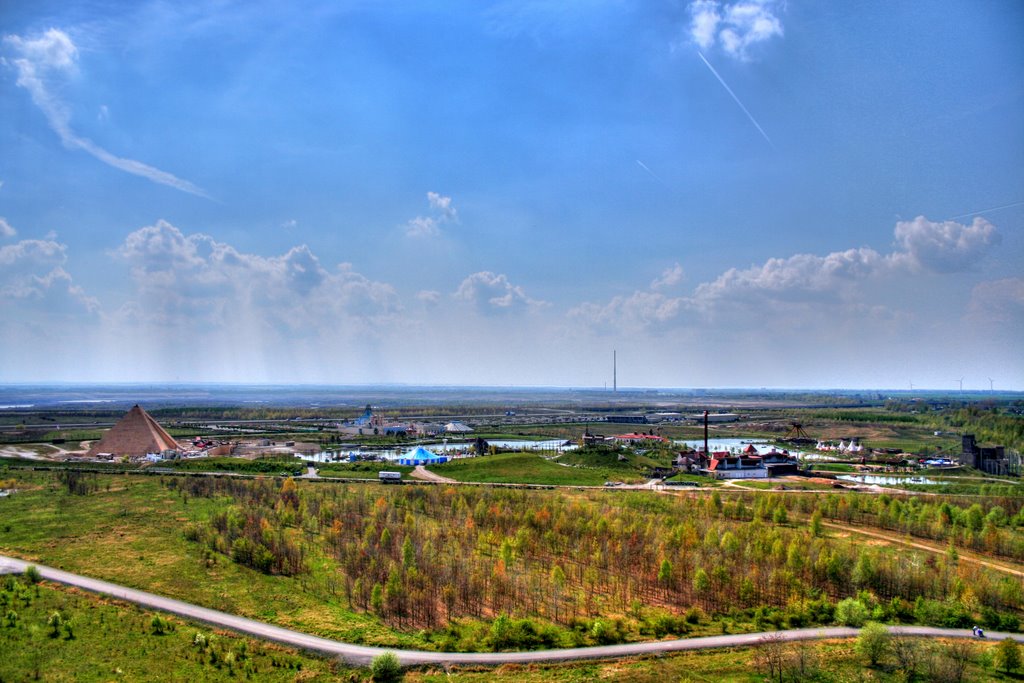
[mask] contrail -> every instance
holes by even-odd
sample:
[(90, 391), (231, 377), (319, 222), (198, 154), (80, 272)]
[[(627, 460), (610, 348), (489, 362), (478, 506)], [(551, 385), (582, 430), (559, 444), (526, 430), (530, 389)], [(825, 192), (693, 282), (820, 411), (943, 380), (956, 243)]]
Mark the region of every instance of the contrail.
[(640, 160), (636, 160), (636, 163), (652, 177), (667, 188), (670, 189), (672, 188), (662, 179), (652, 171)]
[(699, 50), (697, 54), (711, 72), (726, 90), (768, 143), (775, 149), (774, 144), (761, 126), (728, 85)]
[(1024, 205), (1024, 201), (1018, 201), (1012, 203), (1000, 206), (988, 208), (982, 210), (950, 217), (949, 221), (952, 220), (969, 217), (985, 213), (1011, 208), (1022, 205)]

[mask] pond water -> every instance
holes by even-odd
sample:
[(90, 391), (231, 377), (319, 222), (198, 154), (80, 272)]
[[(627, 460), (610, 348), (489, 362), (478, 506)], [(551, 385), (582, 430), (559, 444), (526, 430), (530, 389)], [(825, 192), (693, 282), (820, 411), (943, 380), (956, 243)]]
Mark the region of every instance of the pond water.
[[(748, 445), (753, 445), (757, 450), (759, 454), (765, 454), (774, 451), (788, 450), (794, 457), (806, 457), (806, 454), (783, 445), (775, 445), (762, 440), (755, 440), (736, 438), (713, 438), (708, 440), (708, 446), (712, 452), (720, 451), (739, 452), (746, 449)], [(693, 440), (677, 440), (672, 443), (679, 445), (685, 445), (693, 449), (702, 449), (704, 444), (703, 438)]]
[(937, 480), (919, 476), (868, 475), (866, 474), (841, 474), (836, 477), (841, 480), (857, 482), (858, 483), (883, 485), (890, 486), (896, 486), (912, 484), (918, 484), (935, 485), (945, 483)]
[[(390, 461), (397, 460), (415, 447), (410, 445), (392, 449), (326, 450), (313, 455), (295, 454), (298, 458), (319, 462), (349, 461), (351, 455), (361, 458), (373, 457)], [(521, 450), (555, 451), (562, 452), (578, 448), (575, 444), (566, 445), (564, 440), (531, 441), (527, 440), (488, 440), (488, 444), (502, 449)], [(454, 457), (474, 455), (474, 442), (470, 441), (419, 444), (424, 448), (438, 454), (444, 454)]]

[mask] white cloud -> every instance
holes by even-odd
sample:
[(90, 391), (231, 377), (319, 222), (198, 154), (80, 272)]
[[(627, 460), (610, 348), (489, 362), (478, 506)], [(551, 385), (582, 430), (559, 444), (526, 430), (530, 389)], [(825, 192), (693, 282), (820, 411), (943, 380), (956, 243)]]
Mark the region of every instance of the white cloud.
[(725, 53), (740, 60), (748, 60), (750, 47), (769, 40), (774, 37), (783, 35), (783, 26), (775, 11), (776, 2), (772, 0), (741, 0), (737, 2), (720, 2), (716, 0), (694, 0), (690, 5), (691, 22), (689, 29), (690, 40), (704, 50), (720, 46)]
[(678, 262), (667, 269), (657, 278), (650, 285), (651, 289), (657, 289), (671, 287), (681, 282), (684, 278), (684, 271), (682, 267)]
[(0, 217), (0, 237), (7, 237), (7, 238), (16, 236), (17, 232), (7, 221), (4, 217)]
[(440, 225), (458, 222), (458, 214), (452, 203), (452, 198), (432, 191), (427, 191), (427, 197), (429, 205), (435, 216), (418, 216), (408, 221), (405, 227), (406, 236), (414, 238), (430, 238), (439, 236), (441, 232)]
[(715, 43), (717, 35), (717, 28), (721, 18), (719, 11), (719, 3), (715, 0), (696, 0), (690, 4), (691, 22), (690, 33), (693, 41), (702, 49), (708, 49)]
[(702, 305), (710, 305), (721, 300), (734, 299), (752, 303), (765, 299), (786, 300), (842, 296), (850, 286), (877, 273), (887, 265), (886, 259), (873, 249), (862, 248), (830, 253), (824, 257), (808, 254), (800, 254), (785, 258), (771, 258), (762, 265), (743, 269), (731, 268), (713, 281), (699, 285), (695, 291), (694, 300)]
[(141, 309), (153, 321), (169, 325), (210, 324), (222, 329), (241, 319), (263, 330), (301, 335), (321, 333), (344, 321), (350, 328), (368, 330), (391, 319), (401, 309), (396, 293), (390, 285), (370, 280), (343, 263), (332, 270), (326, 269), (306, 245), (295, 246), (281, 256), (268, 257), (241, 252), (204, 234), (186, 235), (168, 222), (162, 220), (128, 235), (115, 254), (131, 264)]
[(292, 218), (287, 220), (282, 223), (280, 227), (287, 230), (293, 229), (297, 227), (298, 223), (296, 219)]
[(922, 215), (913, 220), (898, 222), (895, 229), (896, 243), (902, 252), (895, 255), (896, 259), (904, 260), (913, 268), (937, 272), (969, 270), (993, 246), (999, 243), (1001, 238), (993, 225), (983, 218), (977, 216), (969, 226), (952, 221), (936, 222), (929, 221)]
[(452, 203), (452, 198), (448, 196), (444, 196), (430, 190), (427, 194), (429, 204), (431, 208), (441, 213), (441, 220), (448, 221), (457, 221), (457, 212)]
[[(925, 271), (935, 274), (967, 269), (975, 265), (1000, 238), (994, 226), (979, 217), (970, 226), (952, 222), (932, 222), (922, 216), (910, 221), (897, 223), (894, 231), (897, 248), (887, 255), (867, 247), (853, 248), (824, 255), (804, 254), (769, 259), (762, 264), (743, 268), (730, 268), (711, 281), (700, 283), (690, 296), (669, 297), (657, 291), (665, 280), (675, 279), (675, 267), (651, 284), (650, 291), (638, 291), (628, 296), (619, 296), (604, 304), (585, 303), (569, 312), (576, 319), (609, 329), (640, 326), (651, 329), (694, 322), (714, 320), (760, 324), (771, 320), (802, 319), (811, 324), (821, 316), (825, 318), (847, 315), (874, 319), (900, 317), (899, 313), (874, 304), (866, 293), (869, 285), (884, 278), (908, 278)], [(984, 301), (1005, 300), (1015, 291), (1013, 283), (1002, 281), (998, 288), (976, 291), (974, 310), (981, 311), (993, 308)]]
[(543, 306), (545, 302), (531, 299), (525, 293), (521, 286), (513, 285), (504, 274), (498, 274), (488, 271), (482, 271), (472, 274), (464, 279), (454, 294), (454, 298), (471, 303), (480, 311), (486, 313), (499, 313)]
[(16, 56), (10, 60), (18, 74), (17, 85), (27, 90), (36, 106), (42, 111), (51, 127), (68, 149), (81, 149), (104, 163), (118, 169), (182, 191), (204, 197), (209, 197), (201, 188), (172, 174), (135, 160), (116, 156), (88, 139), (78, 136), (70, 127), (71, 115), (69, 109), (52, 90), (50, 80), (69, 77), (76, 72), (78, 51), (70, 37), (59, 29), (52, 28), (34, 39), (14, 35), (5, 36), (3, 42)]
[(99, 307), (95, 299), (86, 295), (81, 287), (73, 283), (72, 278), (63, 267), (67, 261), (66, 246), (53, 240), (24, 240), (0, 248), (0, 310), (4, 311), (5, 323), (10, 324), (15, 320), (15, 310), (21, 315), (50, 317), (60, 314), (78, 315), (96, 313)]

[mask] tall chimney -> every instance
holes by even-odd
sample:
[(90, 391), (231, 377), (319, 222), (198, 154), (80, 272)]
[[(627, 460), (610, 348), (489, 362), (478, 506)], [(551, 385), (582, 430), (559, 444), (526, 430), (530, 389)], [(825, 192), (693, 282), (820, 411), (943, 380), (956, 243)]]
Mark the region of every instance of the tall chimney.
[(709, 441), (708, 432), (709, 415), (706, 409), (703, 414), (704, 430), (704, 453), (706, 458), (710, 461)]

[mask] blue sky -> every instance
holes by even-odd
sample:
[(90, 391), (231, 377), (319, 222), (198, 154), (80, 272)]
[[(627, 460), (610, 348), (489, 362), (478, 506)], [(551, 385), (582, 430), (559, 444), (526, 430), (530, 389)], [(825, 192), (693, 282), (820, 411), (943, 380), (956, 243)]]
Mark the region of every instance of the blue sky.
[(65, 1), (3, 4), (0, 13), (0, 381), (204, 381), (601, 386), (611, 381), (611, 350), (618, 349), (620, 386), (920, 387), (1024, 389), (1024, 7), (1018, 2), (847, 3), (698, 0), (691, 2), (85, 2)]

